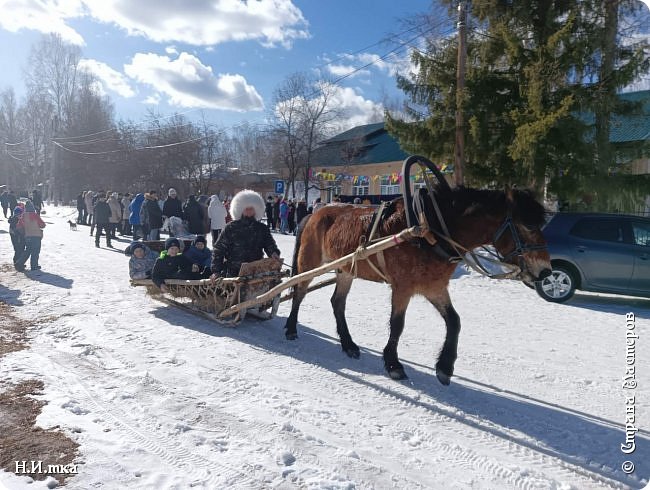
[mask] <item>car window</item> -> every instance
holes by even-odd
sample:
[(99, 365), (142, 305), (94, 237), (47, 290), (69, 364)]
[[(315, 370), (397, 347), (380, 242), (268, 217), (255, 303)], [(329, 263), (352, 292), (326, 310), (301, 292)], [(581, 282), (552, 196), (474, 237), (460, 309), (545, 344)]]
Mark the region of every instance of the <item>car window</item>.
[(632, 223), (634, 242), (637, 245), (646, 246), (650, 247), (650, 223), (647, 223), (639, 221), (633, 221)]
[(590, 218), (582, 218), (575, 224), (570, 232), (571, 235), (585, 239), (612, 242), (623, 242), (624, 240), (622, 221), (612, 219)]

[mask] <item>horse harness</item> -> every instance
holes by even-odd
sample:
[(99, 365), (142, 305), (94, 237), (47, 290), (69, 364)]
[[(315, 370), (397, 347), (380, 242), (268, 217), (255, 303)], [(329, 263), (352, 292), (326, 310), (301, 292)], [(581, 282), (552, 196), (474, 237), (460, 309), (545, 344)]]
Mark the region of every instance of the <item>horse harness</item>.
[[(512, 219), (512, 212), (509, 208), (506, 218), (494, 234), (492, 241), (494, 245), (506, 232), (510, 232), (514, 245), (514, 249), (504, 256), (485, 247), (481, 247), (489, 256), (482, 256), (482, 260), (494, 263), (511, 271), (499, 274), (490, 273), (479, 259), (476, 253), (452, 239), (435, 196), (434, 187), (429, 177), (425, 172), (424, 177), (427, 189), (418, 189), (412, 201), (413, 210), (418, 220), (418, 224), (428, 231), (422, 237), (417, 240), (419, 246), (427, 246), (440, 258), (450, 263), (464, 262), (467, 266), (479, 273), (488, 277), (498, 279), (515, 278), (527, 267), (522, 255), (529, 252), (546, 249), (545, 245), (528, 244), (523, 242)], [(360, 237), (358, 252), (377, 240), (376, 234), (379, 227), (391, 214), (391, 208), (400, 197), (388, 203), (383, 201), (380, 206), (373, 214), (369, 225), (365, 234)], [(370, 268), (387, 283), (391, 282), (387, 269), (383, 250), (375, 254), (377, 258), (377, 265), (372, 262), (372, 257), (365, 258)], [(435, 218), (429, 215), (426, 203), (428, 198), (435, 212)], [(519, 257), (518, 266), (505, 262), (515, 256)], [(351, 267), (351, 273), (356, 277), (356, 261), (354, 258)], [(443, 242), (447, 244), (453, 249), (452, 253), (442, 247)]]

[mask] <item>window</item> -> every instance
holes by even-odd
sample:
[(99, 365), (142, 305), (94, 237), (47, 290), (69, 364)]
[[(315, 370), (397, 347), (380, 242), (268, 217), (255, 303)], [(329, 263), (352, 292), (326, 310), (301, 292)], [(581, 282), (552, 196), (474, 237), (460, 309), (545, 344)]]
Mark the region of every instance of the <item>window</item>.
[(353, 195), (356, 196), (364, 196), (369, 194), (369, 185), (354, 185), (352, 189), (353, 191)]
[(578, 221), (574, 226), (570, 233), (571, 235), (585, 239), (612, 242), (623, 242), (623, 224), (622, 220), (603, 218), (585, 218)]
[(646, 246), (650, 247), (650, 223), (643, 222), (639, 221), (632, 221), (632, 225), (634, 242), (637, 245)]
[(380, 189), (380, 195), (392, 195), (401, 193), (400, 185), (391, 183), (391, 178), (388, 176), (384, 176), (381, 178)]

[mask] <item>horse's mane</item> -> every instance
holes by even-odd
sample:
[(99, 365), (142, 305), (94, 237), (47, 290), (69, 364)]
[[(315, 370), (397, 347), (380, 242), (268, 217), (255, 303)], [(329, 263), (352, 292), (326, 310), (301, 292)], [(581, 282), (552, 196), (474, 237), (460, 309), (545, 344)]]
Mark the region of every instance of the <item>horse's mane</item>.
[[(443, 216), (448, 226), (452, 227), (460, 218), (471, 216), (479, 217), (488, 215), (497, 216), (506, 213), (510, 204), (513, 221), (532, 227), (541, 227), (546, 221), (546, 210), (537, 200), (531, 190), (524, 190), (516, 189), (512, 190), (512, 203), (508, 202), (506, 191), (477, 189), (460, 186), (455, 188), (436, 187), (435, 196)], [(384, 212), (381, 229), (384, 235), (396, 232), (406, 227), (405, 212), (398, 212), (397, 206), (399, 203), (404, 204), (404, 200), (400, 197), (389, 203)], [(430, 216), (429, 218), (431, 223), (437, 222), (433, 213), (433, 209), (429, 209)]]
[(542, 204), (538, 202), (533, 192), (527, 189), (523, 190), (517, 189), (512, 190), (512, 202), (508, 201), (506, 192), (499, 190), (492, 190), (476, 189), (460, 186), (451, 189), (437, 188), (435, 194), (443, 215), (454, 221), (462, 216), (498, 215), (507, 211), (509, 206), (514, 221), (533, 227), (541, 227), (545, 222), (546, 212)]

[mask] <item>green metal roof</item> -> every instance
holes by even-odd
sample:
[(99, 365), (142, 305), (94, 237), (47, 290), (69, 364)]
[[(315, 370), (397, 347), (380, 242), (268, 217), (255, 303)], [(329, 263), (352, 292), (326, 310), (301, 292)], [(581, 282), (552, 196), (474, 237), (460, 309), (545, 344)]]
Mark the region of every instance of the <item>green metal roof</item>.
[(397, 140), (390, 136), (384, 128), (384, 123), (376, 123), (353, 128), (323, 142), (320, 146), (316, 148), (312, 157), (312, 166), (336, 166), (391, 162), (403, 160), (410, 155), (401, 149)]

